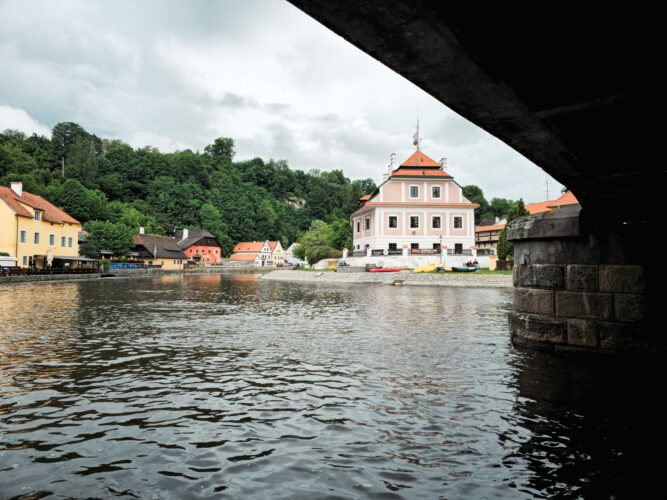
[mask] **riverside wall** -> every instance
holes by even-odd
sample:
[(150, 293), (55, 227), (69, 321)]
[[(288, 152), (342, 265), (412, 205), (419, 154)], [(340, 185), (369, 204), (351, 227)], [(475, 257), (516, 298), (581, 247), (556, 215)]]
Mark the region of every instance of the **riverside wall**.
[(353, 284), (364, 283), (373, 283), (391, 285), (398, 281), (400, 285), (411, 286), (438, 286), (484, 288), (512, 288), (512, 276), (499, 274), (453, 273), (438, 274), (430, 273), (413, 273), (409, 271), (377, 273), (365, 272), (354, 273), (350, 272), (324, 272), (289, 270), (277, 270), (260, 275), (260, 280), (267, 280), (318, 283), (349, 283)]

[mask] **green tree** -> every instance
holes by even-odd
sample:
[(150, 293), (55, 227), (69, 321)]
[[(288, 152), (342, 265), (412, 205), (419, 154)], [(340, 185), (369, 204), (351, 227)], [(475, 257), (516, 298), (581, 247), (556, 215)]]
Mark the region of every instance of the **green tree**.
[(482, 218), (486, 217), (489, 210), (489, 204), (485, 198), (482, 189), (475, 185), (467, 185), (462, 188), (463, 196), (471, 202), (481, 205), (475, 211), (475, 224), (479, 224)]
[(299, 246), (295, 251), (295, 256), (301, 259), (305, 258), (311, 265), (323, 259), (340, 257), (341, 251), (335, 248), (335, 240), (336, 236), (334, 227), (320, 220), (316, 220), (311, 223), (310, 229), (298, 239)]
[(51, 151), (55, 162), (59, 165), (62, 158), (66, 158), (70, 152), (71, 146), (77, 137), (88, 135), (86, 131), (79, 125), (73, 122), (62, 122), (55, 125), (52, 130), (51, 147)]
[(85, 224), (84, 228), (87, 234), (85, 243), (81, 245), (80, 251), (85, 255), (92, 258), (98, 257), (100, 250), (110, 250), (114, 252), (116, 256), (126, 256), (134, 246), (134, 230), (121, 223), (113, 223), (109, 221), (90, 221)]
[(497, 246), (498, 258), (502, 260), (513, 260), (514, 255), (513, 250), (513, 244), (508, 241), (506, 232), (508, 224), (513, 220), (523, 216), (530, 215), (530, 213), (526, 210), (522, 199), (514, 204), (508, 212), (506, 226), (499, 232), (499, 240)]

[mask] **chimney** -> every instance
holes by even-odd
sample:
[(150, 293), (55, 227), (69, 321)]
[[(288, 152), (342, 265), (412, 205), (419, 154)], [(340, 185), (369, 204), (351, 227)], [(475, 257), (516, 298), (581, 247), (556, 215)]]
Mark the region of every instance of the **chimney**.
[(383, 175), (383, 181), (386, 181), (392, 174), (396, 166), (396, 153), (392, 153), (390, 156), (390, 163), (387, 168), (387, 172)]
[(22, 182), (11, 182), (11, 189), (20, 197), (22, 197)]
[(139, 234), (144, 234), (144, 227), (142, 226), (140, 226), (139, 230)]
[(440, 161), (441, 166), (441, 170), (445, 170), (447, 166), (447, 158), (443, 157)]
[(183, 228), (183, 232), (182, 237), (183, 240), (188, 238), (189, 234), (189, 232), (188, 228)]

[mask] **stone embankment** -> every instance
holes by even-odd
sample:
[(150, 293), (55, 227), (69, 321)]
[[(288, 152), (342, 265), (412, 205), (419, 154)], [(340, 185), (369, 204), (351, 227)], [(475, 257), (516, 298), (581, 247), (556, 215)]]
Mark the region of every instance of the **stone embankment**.
[(270, 280), (304, 282), (344, 283), (366, 283), (393, 284), (397, 279), (402, 285), (413, 286), (439, 286), (462, 287), (495, 288), (512, 288), (512, 275), (464, 273), (447, 273), (443, 274), (423, 273), (414, 274), (410, 271), (379, 273), (362, 272), (358, 273), (318, 272), (291, 270), (277, 270), (262, 275), (261, 280)]

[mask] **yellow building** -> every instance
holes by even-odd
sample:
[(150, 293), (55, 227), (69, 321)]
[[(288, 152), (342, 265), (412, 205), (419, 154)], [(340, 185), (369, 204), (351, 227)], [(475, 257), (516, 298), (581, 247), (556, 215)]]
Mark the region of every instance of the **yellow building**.
[(21, 182), (11, 182), (11, 189), (0, 185), (0, 252), (6, 252), (11, 257), (16, 259), (15, 265), (21, 267), (33, 267), (42, 268), (52, 265), (55, 260), (65, 261), (67, 266), (76, 267), (80, 259), (78, 251), (78, 234), (82, 225), (66, 213), (39, 196), (23, 191)]
[(281, 266), (285, 264), (285, 253), (280, 241), (269, 241), (269, 246), (271, 250), (271, 259), (273, 263), (273, 266)]

